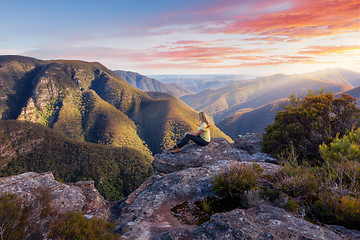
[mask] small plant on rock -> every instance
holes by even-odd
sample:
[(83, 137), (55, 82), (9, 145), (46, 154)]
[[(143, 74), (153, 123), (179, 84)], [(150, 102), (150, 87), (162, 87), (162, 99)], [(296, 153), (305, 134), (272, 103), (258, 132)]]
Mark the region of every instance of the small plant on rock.
[(292, 197), (296, 197), (305, 198), (310, 195), (316, 193), (318, 189), (320, 179), (316, 178), (314, 174), (311, 169), (304, 166), (295, 166), (288, 164), (290, 163), (285, 163), (284, 168), (278, 172), (275, 176), (275, 184), (276, 188)]
[(240, 163), (242, 164), (237, 164), (232, 166), (226, 171), (215, 176), (213, 182), (213, 187), (214, 191), (225, 196), (230, 195), (231, 197), (235, 196), (239, 196), (243, 195), (245, 191), (249, 191), (255, 187), (261, 178), (263, 170), (258, 164), (244, 163)]

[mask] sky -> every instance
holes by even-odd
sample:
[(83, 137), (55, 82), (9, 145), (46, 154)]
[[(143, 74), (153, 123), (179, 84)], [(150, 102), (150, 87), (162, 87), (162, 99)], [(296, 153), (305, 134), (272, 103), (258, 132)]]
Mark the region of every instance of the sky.
[(133, 71), (146, 75), (177, 74), (231, 74), (264, 75), (280, 73), (297, 74), (330, 68), (346, 68), (360, 73), (360, 0), (171, 0), (30, 0), (0, 0), (0, 55), (22, 55), (45, 60), (52, 59), (71, 59), (100, 62), (110, 69)]

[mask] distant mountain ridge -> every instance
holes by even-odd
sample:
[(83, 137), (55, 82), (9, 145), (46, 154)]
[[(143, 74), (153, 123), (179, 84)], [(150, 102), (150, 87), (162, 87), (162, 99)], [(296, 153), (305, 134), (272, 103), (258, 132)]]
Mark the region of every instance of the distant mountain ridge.
[(244, 135), (247, 133), (264, 133), (265, 129), (268, 125), (273, 123), (276, 113), (283, 110), (283, 103), (287, 105), (288, 99), (280, 99), (260, 107), (246, 111), (236, 113), (224, 119), (217, 123), (217, 125), (221, 130), (235, 140), (239, 135)]
[(151, 78), (148, 77), (135, 72), (127, 71), (115, 70), (114, 72), (133, 86), (141, 90), (146, 91), (166, 92), (177, 97), (180, 97), (185, 95), (192, 94), (193, 92), (186, 88), (177, 84), (173, 83), (162, 83), (162, 82), (155, 79)]
[[(264, 133), (265, 129), (268, 125), (273, 123), (276, 113), (283, 110), (283, 104), (288, 104), (288, 98), (283, 98), (285, 99), (280, 99), (255, 109), (250, 109), (239, 112), (229, 116), (217, 123), (217, 126), (225, 133), (234, 139), (238, 137), (238, 135), (243, 135), (247, 133)], [(357, 87), (350, 90), (336, 93), (334, 97), (339, 97), (343, 94), (348, 94), (357, 99), (357, 107), (360, 108), (360, 87)], [(253, 120), (256, 119), (256, 121)]]
[(329, 69), (321, 70), (304, 74), (303, 75), (303, 76), (311, 79), (324, 81), (341, 83), (344, 84), (348, 85), (352, 87), (356, 87), (360, 86), (360, 76), (359, 78), (360, 73), (348, 70), (346, 69), (336, 68), (334, 69)]
[[(360, 74), (346, 70), (337, 70), (336, 75), (337, 81), (331, 81), (331, 76), (324, 73), (312, 73), (300, 75), (290, 75), (278, 74), (266, 77), (262, 77), (249, 81), (237, 82), (218, 89), (210, 89), (191, 95), (181, 97), (182, 100), (197, 110), (201, 110), (207, 112), (213, 117), (216, 123), (231, 115), (249, 108), (254, 109), (276, 100), (289, 97), (292, 93), (297, 94), (301, 94), (305, 93), (310, 89), (316, 90), (325, 87), (326, 91), (337, 92), (347, 91), (353, 88), (352, 85), (360, 84)], [(327, 76), (316, 78), (317, 75)]]
[(203, 74), (201, 75), (154, 75), (150, 76), (153, 77), (164, 83), (174, 83), (182, 86), (187, 88), (194, 92), (200, 92), (206, 89), (215, 89), (226, 86), (239, 81), (245, 81), (256, 78), (256, 75), (242, 75), (220, 74)]

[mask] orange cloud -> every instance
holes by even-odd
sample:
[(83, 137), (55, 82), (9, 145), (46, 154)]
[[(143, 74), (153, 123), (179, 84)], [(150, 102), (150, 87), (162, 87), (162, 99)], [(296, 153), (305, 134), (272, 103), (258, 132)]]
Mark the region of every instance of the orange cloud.
[(239, 55), (244, 55), (258, 53), (263, 53), (263, 50), (259, 49), (244, 49), (235, 47), (219, 46), (207, 46), (189, 45), (184, 46), (176, 46), (169, 49), (164, 49), (161, 51), (150, 53), (150, 57), (171, 59), (174, 61), (187, 61), (191, 59), (198, 61), (202, 61), (202, 59), (206, 59), (209, 63), (209, 58), (217, 59), (216, 62), (221, 62), (223, 59)]
[(252, 19), (239, 19), (221, 29), (214, 29), (211, 31), (216, 31), (228, 33), (257, 34), (260, 35), (269, 35), (286, 36), (292, 38), (333, 35), (348, 32), (354, 32), (359, 30), (359, 0), (303, 0), (294, 2), (293, 8), (283, 11), (267, 13)]
[(342, 53), (355, 50), (360, 50), (360, 46), (354, 45), (350, 45), (352, 46), (310, 46), (303, 49), (305, 50), (298, 52), (301, 54), (325, 54)]
[(200, 59), (194, 59), (191, 61), (183, 61), (163, 63), (153, 63), (141, 65), (142, 67), (152, 69), (161, 69), (165, 68), (184, 69), (197, 69), (201, 68), (222, 69), (231, 69), (251, 67), (270, 66), (279, 66), (287, 64), (305, 63), (315, 63), (314, 58), (306, 56), (294, 56), (276, 55), (264, 57), (265, 56), (248, 56), (228, 57), (227, 60), (238, 60), (243, 61), (239, 64), (223, 64), (222, 65), (223, 61), (217, 61), (217, 59), (208, 58)]

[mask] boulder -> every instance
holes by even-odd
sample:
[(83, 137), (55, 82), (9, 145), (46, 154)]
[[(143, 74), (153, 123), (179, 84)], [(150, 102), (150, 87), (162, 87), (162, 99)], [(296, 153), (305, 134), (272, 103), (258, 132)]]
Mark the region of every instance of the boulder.
[(53, 175), (51, 172), (41, 173), (29, 172), (13, 176), (0, 178), (0, 193), (6, 193), (17, 194), (27, 202), (34, 201), (40, 191), (45, 191), (50, 197), (50, 205), (60, 213), (64, 213), (70, 211), (79, 211), (77, 210), (85, 211), (88, 217), (96, 216), (105, 219), (109, 218), (108, 204), (95, 188), (93, 181), (82, 181), (75, 183), (61, 183), (55, 180)]
[(245, 151), (249, 154), (251, 155), (251, 161), (266, 162), (274, 163), (275, 164), (279, 164), (279, 161), (265, 153), (262, 152), (262, 144), (263, 134), (259, 133), (248, 133), (244, 135), (239, 135), (234, 141), (234, 147), (240, 150)]
[(241, 209), (237, 209), (229, 212), (216, 214), (212, 216), (210, 221), (203, 224), (193, 231), (192, 239), (276, 239), (280, 240), (285, 239), (307, 239), (311, 240), (324, 239), (328, 240), (351, 239), (346, 236), (339, 233), (336, 233), (325, 227), (315, 225), (303, 219), (294, 216), (282, 209), (270, 205), (264, 204), (256, 207), (245, 210)]
[(248, 133), (245, 135), (239, 135), (234, 141), (234, 146), (239, 149), (245, 150), (251, 154), (253, 154), (261, 152), (262, 144), (262, 140), (263, 134), (259, 133)]

